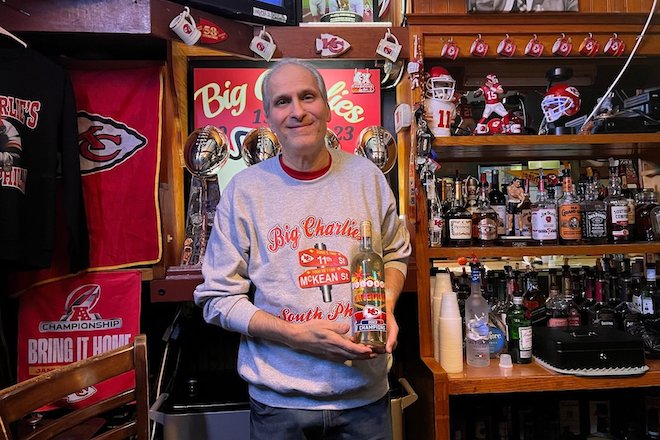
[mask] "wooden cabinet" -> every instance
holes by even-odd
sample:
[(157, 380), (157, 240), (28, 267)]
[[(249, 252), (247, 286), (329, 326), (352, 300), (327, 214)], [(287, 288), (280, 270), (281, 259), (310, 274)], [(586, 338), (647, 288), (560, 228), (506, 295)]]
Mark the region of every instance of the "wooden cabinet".
[[(449, 259), (474, 254), (483, 257), (520, 257), (528, 255), (598, 255), (614, 253), (660, 254), (660, 242), (617, 245), (463, 248), (428, 248), (427, 214), (423, 187), (416, 183), (416, 192), (401, 191), (401, 205), (409, 209), (415, 205), (416, 213), (407, 215), (414, 222), (420, 363), (411, 367), (406, 374), (420, 397), (417, 407), (411, 407), (407, 416), (417, 438), (450, 439), (450, 397), (480, 394), (609, 389), (660, 386), (660, 363), (656, 360), (647, 362), (651, 370), (643, 376), (627, 378), (583, 378), (553, 373), (536, 364), (514, 366), (513, 370), (500, 370), (495, 362), (490, 368), (465, 367), (462, 374), (447, 374), (433, 357), (433, 350), (429, 290), (429, 272), (433, 259)], [(440, 64), (457, 76), (459, 84), (463, 84), (472, 70), (489, 73), (505, 72), (510, 79), (540, 77), (542, 85), (544, 69), (553, 65), (570, 64), (590, 78), (590, 86), (603, 92), (623, 63), (625, 59), (569, 57), (558, 59), (548, 53), (552, 43), (561, 33), (572, 33), (574, 45), (589, 32), (599, 35), (599, 39), (608, 38), (613, 32), (628, 35), (631, 47), (647, 16), (640, 14), (561, 14), (516, 16), (511, 14), (481, 16), (462, 14), (435, 15), (423, 11), (409, 16), (411, 51), (413, 55), (415, 38), (419, 41), (425, 68)], [(630, 134), (474, 136), (435, 138), (433, 147), (441, 163), (463, 163), (512, 162), (525, 159), (568, 159), (572, 160), (614, 157), (639, 159), (646, 185), (657, 186), (654, 176), (659, 162), (660, 133), (634, 133)], [(652, 24), (633, 63), (638, 61), (637, 67), (659, 66), (660, 42), (657, 26)], [(513, 58), (504, 59), (494, 54), (494, 48), (507, 32), (516, 42), (519, 48)], [(547, 55), (533, 60), (523, 54), (520, 49), (536, 33), (545, 46)], [(478, 61), (469, 56), (469, 45), (479, 33), (490, 45), (490, 54)], [(440, 58), (440, 48), (450, 37), (458, 43), (461, 55), (456, 61)], [(411, 91), (410, 103), (422, 100), (419, 89)], [(637, 78), (641, 86), (649, 86), (647, 79), (641, 73)], [(409, 148), (415, 148), (415, 131), (413, 127)], [(448, 0), (450, 12), (460, 12), (451, 9), (456, 3)], [(416, 204), (411, 204), (410, 197), (416, 197)], [(410, 150), (406, 149), (404, 157), (409, 157)]]

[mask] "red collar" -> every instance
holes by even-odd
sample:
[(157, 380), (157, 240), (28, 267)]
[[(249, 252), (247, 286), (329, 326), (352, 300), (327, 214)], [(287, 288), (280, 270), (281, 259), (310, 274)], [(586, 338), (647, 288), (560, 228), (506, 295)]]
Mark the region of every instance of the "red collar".
[(299, 171), (287, 166), (283, 161), (281, 154), (279, 157), (279, 161), (285, 173), (291, 177), (297, 180), (313, 180), (322, 176), (328, 172), (332, 163), (332, 155), (329, 155), (330, 160), (328, 165), (316, 171), (307, 172), (303, 171)]

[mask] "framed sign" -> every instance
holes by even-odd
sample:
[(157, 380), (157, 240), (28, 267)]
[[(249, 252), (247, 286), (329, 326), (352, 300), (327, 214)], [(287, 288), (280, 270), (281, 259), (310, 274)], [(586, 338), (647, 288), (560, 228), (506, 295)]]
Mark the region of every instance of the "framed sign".
[[(267, 63), (246, 63), (228, 66), (227, 62), (200, 61), (191, 63), (190, 101), (189, 131), (208, 125), (214, 125), (226, 133), (230, 141), (230, 158), (218, 173), (218, 178), (221, 192), (234, 174), (247, 166), (242, 156), (241, 145), (248, 132), (255, 128), (267, 126), (262, 104), (261, 87), (263, 77), (267, 69)], [(372, 125), (381, 125), (380, 69), (368, 68), (362, 63), (339, 63), (323, 63), (319, 70), (326, 84), (331, 112), (331, 119), (327, 126), (336, 135), (342, 149), (353, 154), (358, 135), (366, 127)]]
[(328, 23), (339, 22), (371, 22), (378, 21), (378, 9), (377, 11), (378, 0), (299, 0), (298, 10), (300, 13), (299, 22), (303, 23), (324, 22)]
[(469, 12), (562, 12), (579, 12), (578, 0), (467, 0), (467, 7)]

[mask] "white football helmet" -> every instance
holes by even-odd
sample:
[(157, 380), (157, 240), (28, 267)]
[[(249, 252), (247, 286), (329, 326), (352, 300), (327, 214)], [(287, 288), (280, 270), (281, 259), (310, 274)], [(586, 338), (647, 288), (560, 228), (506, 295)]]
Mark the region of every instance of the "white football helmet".
[(456, 81), (453, 78), (445, 68), (438, 66), (434, 66), (429, 69), (428, 78), (426, 85), (426, 97), (447, 101), (451, 100), (454, 94)]
[(579, 91), (575, 87), (564, 84), (557, 84), (549, 88), (544, 97), (541, 103), (541, 107), (547, 121), (553, 122), (564, 116), (573, 116), (580, 110), (581, 100)]

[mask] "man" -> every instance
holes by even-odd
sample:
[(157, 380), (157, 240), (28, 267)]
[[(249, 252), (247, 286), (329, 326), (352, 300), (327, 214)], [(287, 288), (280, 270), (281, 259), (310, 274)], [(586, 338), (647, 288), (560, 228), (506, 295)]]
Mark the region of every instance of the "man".
[[(265, 75), (262, 86), (263, 105), (269, 125), (281, 142), (281, 155), (252, 166), (237, 174), (227, 186), (218, 207), (202, 268), (205, 282), (197, 287), (194, 296), (207, 321), (242, 334), (238, 359), (238, 373), (248, 382), (251, 401), (251, 438), (255, 440), (276, 438), (329, 439), (341, 438), (388, 439), (391, 435), (387, 374), (388, 355), (380, 355), (368, 346), (354, 343), (350, 330), (352, 308), (349, 280), (346, 276), (352, 259), (359, 249), (359, 224), (363, 219), (372, 221), (374, 250), (384, 256), (388, 319), (387, 354), (395, 348), (398, 330), (393, 310), (405, 278), (407, 258), (410, 253), (409, 235), (397, 216), (394, 196), (381, 171), (367, 159), (326, 148), (325, 136), (331, 115), (323, 79), (314, 67), (304, 62), (286, 59), (279, 62)], [(332, 287), (329, 301), (325, 302), (322, 292)], [(323, 262), (311, 255), (324, 256)]]

